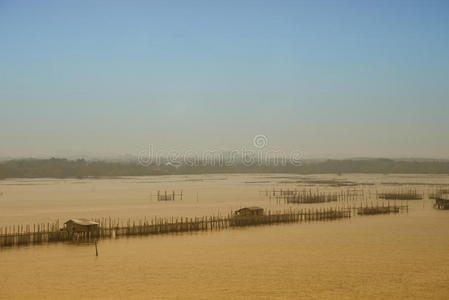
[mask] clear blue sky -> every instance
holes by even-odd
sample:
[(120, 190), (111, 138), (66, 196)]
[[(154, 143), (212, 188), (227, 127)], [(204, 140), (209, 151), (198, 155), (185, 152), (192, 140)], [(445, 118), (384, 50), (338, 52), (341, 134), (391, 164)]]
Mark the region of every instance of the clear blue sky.
[(271, 148), (287, 151), (301, 149), (306, 157), (331, 156), (449, 157), (449, 1), (117, 1), (0, 1), (0, 156), (28, 156), (100, 153), (137, 153), (151, 143), (157, 147), (201, 150), (238, 148), (251, 145), (252, 137), (258, 133), (268, 136)]

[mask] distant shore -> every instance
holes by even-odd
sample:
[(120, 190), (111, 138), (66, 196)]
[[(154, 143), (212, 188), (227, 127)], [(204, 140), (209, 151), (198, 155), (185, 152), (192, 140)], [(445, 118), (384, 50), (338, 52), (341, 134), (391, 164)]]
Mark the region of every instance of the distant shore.
[(72, 160), (61, 158), (53, 158), (49, 159), (26, 159), (5, 161), (0, 164), (0, 179), (13, 178), (84, 178), (134, 176), (179, 175), (205, 174), (260, 173), (320, 174), (366, 173), (383, 174), (449, 174), (449, 160), (431, 160), (419, 161), (384, 159), (350, 159), (342, 160), (306, 161), (300, 165), (283, 164), (285, 165), (265, 164), (261, 165), (255, 164), (249, 166), (242, 163), (238, 163), (228, 166), (221, 165), (217, 162), (200, 163), (194, 166), (166, 164), (143, 166), (135, 162), (89, 161), (84, 159)]

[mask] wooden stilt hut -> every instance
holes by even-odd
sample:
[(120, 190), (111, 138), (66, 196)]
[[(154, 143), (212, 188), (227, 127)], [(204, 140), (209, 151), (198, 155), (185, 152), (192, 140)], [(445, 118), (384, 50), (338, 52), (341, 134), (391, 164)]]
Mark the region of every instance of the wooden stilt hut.
[(94, 234), (98, 231), (99, 223), (87, 219), (81, 218), (77, 219), (71, 219), (65, 222), (64, 225), (64, 230), (65, 230), (71, 235), (75, 234), (79, 236), (89, 237)]
[(234, 215), (237, 216), (262, 216), (264, 213), (264, 209), (260, 207), (244, 207), (246, 208), (242, 208), (234, 212)]

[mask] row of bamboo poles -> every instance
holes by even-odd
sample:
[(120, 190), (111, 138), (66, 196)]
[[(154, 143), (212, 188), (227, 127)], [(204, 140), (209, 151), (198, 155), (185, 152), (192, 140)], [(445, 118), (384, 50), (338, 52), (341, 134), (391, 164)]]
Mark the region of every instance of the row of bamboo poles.
[(318, 208), (320, 209), (294, 210), (290, 209), (283, 212), (279, 212), (271, 213), (269, 210), (268, 214), (253, 216), (242, 216), (234, 217), (229, 219), (229, 226), (248, 226), (266, 224), (300, 222), (323, 221), (328, 221), (346, 218), (351, 218), (351, 210), (343, 208)]
[(300, 222), (328, 221), (347, 218), (351, 218), (351, 211), (355, 209), (361, 215), (384, 214), (395, 213), (404, 210), (407, 206), (389, 206), (381, 205), (354, 208), (322, 208), (300, 209), (289, 209), (281, 211), (266, 211), (263, 215), (253, 216), (237, 216), (230, 214), (226, 216), (207, 216), (191, 218), (163, 218), (157, 217), (136, 221), (127, 220), (126, 222), (109, 218), (98, 219), (94, 220), (99, 224), (96, 229), (88, 232), (71, 233), (61, 228), (58, 221), (54, 223), (0, 227), (0, 247), (38, 244), (68, 241), (83, 241), (102, 238), (116, 238), (122, 236), (149, 235), (214, 230), (219, 230), (231, 227), (281, 223)]
[[(182, 190), (178, 193), (173, 190), (168, 192), (166, 190), (162, 192), (158, 190), (156, 195), (155, 196), (157, 201), (169, 201), (182, 200), (183, 198), (183, 194)], [(151, 193), (150, 197), (152, 198), (153, 196)]]
[(418, 193), (416, 189), (406, 189), (404, 190), (399, 190), (380, 193), (376, 196), (380, 199), (391, 200), (420, 200), (424, 199), (423, 194)]
[(376, 204), (377, 205), (370, 204), (372, 205), (362, 206), (361, 206), (355, 209), (358, 215), (370, 215), (387, 214), (404, 212), (408, 212), (408, 205), (390, 205), (389, 202), (386, 206), (384, 202), (382, 205)]
[(434, 207), (434, 208), (442, 210), (449, 210), (449, 189), (438, 189), (440, 190), (436, 190), (428, 197), (431, 199), (435, 200)]
[(348, 190), (341, 190), (337, 192), (323, 192), (317, 189), (305, 189), (301, 190), (293, 189), (274, 189), (272, 190), (266, 190), (262, 192), (268, 197), (270, 201), (274, 200), (278, 203), (289, 203), (304, 204), (317, 203), (334, 202), (338, 201), (343, 202), (349, 202), (357, 199), (361, 196), (360, 193), (364, 191)]
[(299, 192), (295, 194), (285, 196), (283, 200), (284, 200), (285, 203), (321, 203), (337, 201), (342, 196), (340, 193), (324, 192), (320, 192), (312, 193), (312, 191), (306, 192), (308, 191), (302, 191), (304, 192)]
[[(307, 204), (333, 202), (344, 202), (349, 203), (358, 200), (365, 200), (373, 198), (381, 200), (407, 201), (408, 200), (420, 200), (424, 199), (424, 194), (419, 192), (414, 188), (403, 188), (405, 189), (381, 191), (368, 191), (368, 193), (364, 190), (351, 189), (336, 191), (321, 191), (318, 189), (304, 189), (300, 190), (296, 189), (277, 189), (261, 191), (265, 196), (271, 200), (275, 200), (279, 204)], [(434, 193), (429, 193), (429, 198), (435, 199), (443, 192), (439, 191)]]

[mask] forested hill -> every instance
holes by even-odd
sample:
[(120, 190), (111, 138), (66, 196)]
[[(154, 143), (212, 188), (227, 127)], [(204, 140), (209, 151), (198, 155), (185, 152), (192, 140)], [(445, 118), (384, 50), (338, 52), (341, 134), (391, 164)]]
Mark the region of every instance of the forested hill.
[(165, 175), (178, 174), (230, 173), (286, 173), (309, 174), (332, 173), (402, 173), (449, 174), (449, 161), (408, 161), (384, 159), (344, 160), (329, 160), (317, 162), (305, 162), (299, 166), (288, 164), (284, 166), (266, 165), (261, 166), (256, 164), (249, 166), (241, 164), (235, 164), (231, 166), (223, 166), (203, 165), (191, 166), (183, 165), (176, 167), (172, 165), (152, 166), (145, 166), (129, 162), (125, 163), (102, 161), (71, 160), (51, 158), (53, 159), (35, 159), (11, 160), (0, 163), (0, 179), (11, 178), (73, 178), (96, 177), (131, 176)]

